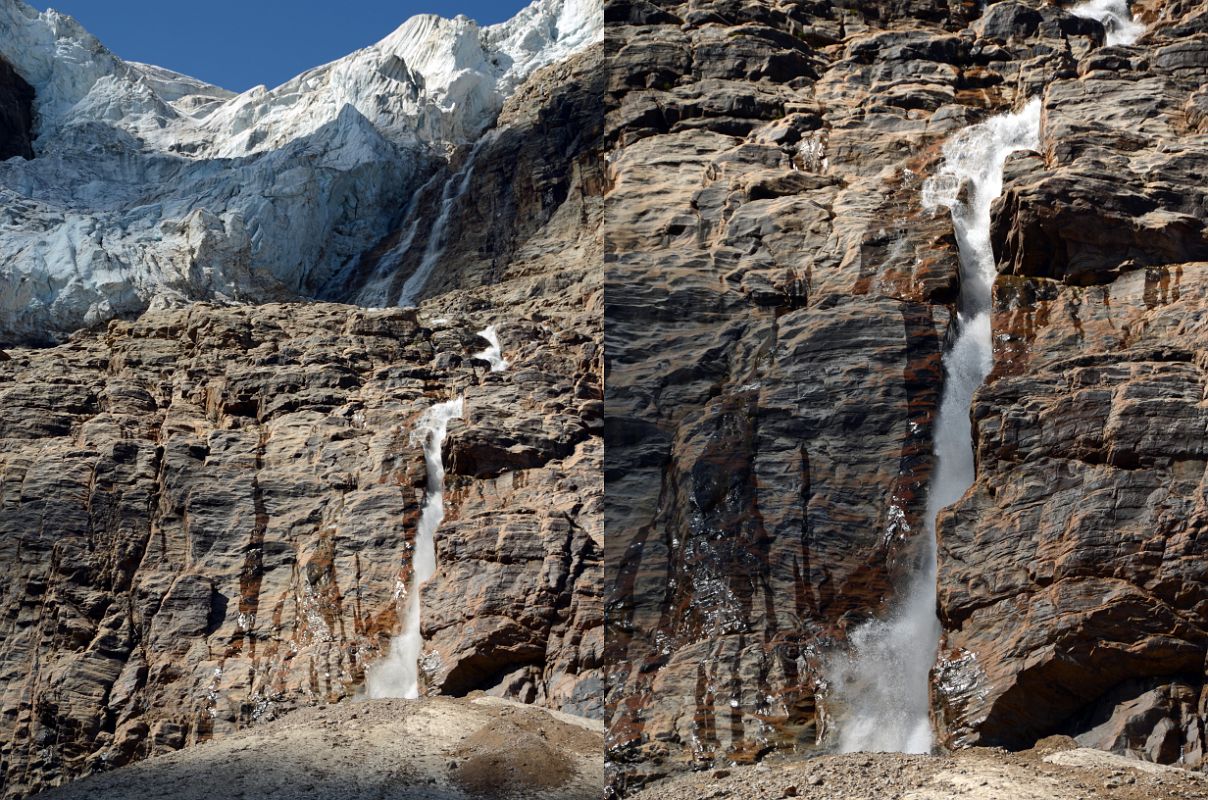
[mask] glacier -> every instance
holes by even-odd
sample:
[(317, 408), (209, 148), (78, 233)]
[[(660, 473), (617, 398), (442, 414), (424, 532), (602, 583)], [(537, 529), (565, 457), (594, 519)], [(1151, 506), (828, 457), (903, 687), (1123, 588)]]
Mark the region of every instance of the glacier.
[(0, 341), (42, 342), (146, 308), (195, 300), (254, 302), (329, 297), (352, 263), (396, 228), (421, 187), (457, 161), (493, 128), (504, 101), (531, 73), (602, 39), (602, 0), (538, 0), (504, 23), (484, 27), (465, 17), (416, 16), (374, 45), (304, 73), (274, 89), (258, 86), (239, 95), (163, 68), (121, 60), (71, 17), (50, 10), (40, 13), (20, 0), (0, 0), (0, 55), (36, 90), (35, 158), (0, 161)]

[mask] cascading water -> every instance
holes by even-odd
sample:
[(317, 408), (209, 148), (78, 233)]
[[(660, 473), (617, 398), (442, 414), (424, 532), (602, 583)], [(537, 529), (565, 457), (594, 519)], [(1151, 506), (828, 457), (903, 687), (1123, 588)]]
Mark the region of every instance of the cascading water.
[(444, 516), (444, 471), (442, 447), (450, 420), (462, 417), (464, 400), (459, 397), (432, 406), (425, 412), (411, 433), (411, 444), (422, 444), (427, 472), (426, 491), (413, 551), (411, 584), (407, 591), (401, 632), (392, 639), (389, 654), (367, 670), (367, 692), (370, 698), (398, 697), (413, 699), (419, 696), (419, 660), (423, 643), (421, 629), (421, 587), (434, 575), (436, 564), (434, 534)]
[(502, 357), (501, 346), (495, 326), (491, 325), (476, 334), (489, 343), (489, 347), (480, 352), (475, 354), (475, 358), (490, 362), (491, 372), (502, 372), (508, 368), (509, 362)]
[(409, 307), (415, 305), (447, 243), (449, 222), (453, 211), (469, 187), (478, 155), (484, 146), (494, 138), (493, 131), (486, 134), (476, 143), (461, 170), (447, 181), (442, 192), (441, 210), (433, 226), (420, 264), (404, 284), (397, 303), (397, 307)]
[(933, 740), (929, 714), (929, 674), (938, 650), (940, 628), (936, 613), (936, 516), (941, 509), (959, 500), (975, 479), (970, 412), (972, 397), (993, 366), (990, 316), (991, 290), (996, 270), (989, 234), (991, 204), (1002, 192), (1003, 168), (1010, 153), (1039, 148), (1040, 102), (1037, 98), (1018, 113), (1001, 115), (961, 131), (944, 146), (944, 164), (923, 186), (923, 205), (930, 211), (942, 206), (950, 209), (960, 254), (961, 288), (951, 343), (943, 358), (945, 377), (941, 406), (935, 425), (933, 452), (937, 461), (928, 492), (925, 545), (915, 574), (905, 589), (902, 603), (888, 619), (875, 621), (851, 633), (850, 652), (832, 665), (830, 679), (839, 727), (838, 747), (843, 752), (867, 751), (929, 753)]
[(1095, 19), (1104, 25), (1106, 32), (1106, 45), (1132, 45), (1145, 31), (1144, 24), (1136, 20), (1130, 11), (1128, 0), (1088, 0), (1071, 7), (1070, 13), (1083, 18)]

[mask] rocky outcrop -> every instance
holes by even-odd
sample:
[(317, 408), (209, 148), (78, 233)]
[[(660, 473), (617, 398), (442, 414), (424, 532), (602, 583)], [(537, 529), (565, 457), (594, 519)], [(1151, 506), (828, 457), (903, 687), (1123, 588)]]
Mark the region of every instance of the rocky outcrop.
[(1208, 645), (1208, 506), (1208, 408), (1208, 329), (1202, 315), (1208, 298), (1208, 233), (1203, 176), (1208, 146), (1191, 113), (1208, 73), (1203, 46), (1208, 4), (1168, 3), (1150, 8), (1152, 28), (1135, 46), (1100, 49), (1078, 63), (1077, 74), (1053, 80), (1044, 90), (1043, 153), (1010, 165), (1007, 189), (996, 210), (994, 237), (1001, 273), (995, 298), (996, 370), (972, 409), (977, 431), (978, 482), (941, 525), (940, 604), (946, 635), (937, 685), (938, 716), (946, 743), (1023, 746), (1048, 733), (1067, 733), (1088, 744), (1167, 763), (1203, 765), (1208, 704), (1204, 667)]
[[(410, 582), (410, 544), (425, 480), (421, 450), (408, 441), (409, 428), (431, 403), (464, 393), (466, 420), (453, 423), (445, 447), (447, 516), (437, 533), (439, 572), (424, 588), (425, 692), (462, 695), (478, 690), (588, 716), (602, 716), (602, 326), (599, 127), (572, 90), (590, 90), (554, 66), (548, 80), (575, 112), (546, 117), (540, 107), (523, 111), (548, 128), (567, 124), (573, 146), (562, 162), (548, 164), (536, 195), (513, 180), (513, 207), (532, 217), (511, 245), (466, 236), (456, 290), (443, 291), (416, 310), (374, 310), (335, 304), (236, 306), (197, 304), (151, 311), (131, 322), (116, 321), (52, 349), (12, 349), (0, 366), (0, 388), (7, 410), (0, 421), (0, 563), (9, 577), (0, 600), (0, 729), (5, 797), (226, 735), (300, 705), (350, 698), (360, 691), (365, 671), (398, 631), (401, 595)], [(504, 187), (507, 173), (535, 160), (547, 144), (533, 137), (481, 162), (484, 175)], [(496, 324), (510, 368), (495, 374), (473, 356), (486, 345), (474, 332)], [(576, 61), (565, 69), (589, 78), (592, 69)]]
[[(597, 233), (582, 199), (602, 194), (600, 157), (603, 117), (600, 101), (603, 81), (603, 48), (597, 45), (534, 74), (506, 102), (494, 129), (477, 148), (465, 148), (452, 167), (434, 176), (412, 201), (400, 225), (358, 261), (354, 270), (339, 276), (323, 293), (325, 297), (371, 305), (392, 304), (428, 258), (432, 272), (417, 296), (423, 297), (495, 283), (506, 278), (514, 261), (530, 259), (552, 239), (548, 231), (556, 229), (559, 246), (581, 239), (589, 240)], [(438, 218), (446, 212), (452, 222), (441, 237)], [(450, 185), (456, 186), (447, 206), (442, 202)], [(565, 256), (576, 261), (585, 252), (582, 248)]]
[(0, 57), (0, 161), (15, 157), (30, 159), (34, 157), (32, 146), (33, 134), (33, 111), (34, 93), (33, 88)]
[[(996, 215), (998, 368), (975, 402), (979, 484), (941, 523), (940, 606), (947, 634), (934, 697), (945, 744), (991, 743), (1024, 746), (1049, 733), (1070, 732), (1100, 747), (1104, 723), (1137, 741), (1137, 725), (1112, 715), (1148, 691), (1182, 732), (1203, 682), (1202, 589), (1196, 521), (1203, 495), (1198, 341), (1203, 200), (1198, 57), (1203, 3), (1138, 3), (1154, 30), (1138, 47), (1105, 47), (1105, 26), (1047, 2), (951, 3), (652, 3), (627, 0), (606, 5), (608, 186), (606, 201), (606, 531), (611, 790), (621, 793), (674, 770), (757, 759), (774, 750), (807, 750), (828, 742), (826, 662), (855, 624), (890, 607), (912, 560), (931, 464), (931, 427), (942, 382), (940, 359), (959, 278), (951, 222), (920, 207), (920, 190), (951, 134), (990, 115), (1045, 97), (1044, 153), (1012, 158)], [(1145, 678), (1128, 699), (1107, 692)]]
[[(6, 408), (0, 437), (0, 559), (7, 577), (0, 600), (0, 722), (5, 797), (219, 736), (300, 705), (352, 697), (397, 628), (401, 596), (410, 584), (409, 551), (425, 480), (422, 453), (408, 442), (409, 427), (432, 402), (462, 393), (466, 420), (454, 424), (446, 444), (448, 516), (438, 532), (439, 570), (424, 589), (425, 691), (461, 695), (477, 690), (598, 717), (602, 647), (600, 477), (598, 312), (591, 312), (591, 285), (552, 275), (511, 286), (519, 295), (561, 291), (568, 300), (559, 307), (513, 297), (505, 318), (483, 298), (460, 293), (415, 313), (318, 304), (228, 308), (202, 305), (145, 315), (50, 350), (12, 350), (0, 367), (0, 395)], [(512, 369), (496, 374), (470, 356), (483, 344), (473, 334), (489, 321), (498, 323)]]
[[(420, 311), (319, 302), (258, 305), (191, 303), (161, 296), (150, 310), (109, 307), (112, 320), (78, 332), (55, 347), (9, 346), (0, 362), (0, 568), (9, 579), (0, 582), (0, 796), (12, 797), (235, 733), (296, 707), (353, 698), (361, 692), (366, 668), (386, 652), (411, 581), (411, 547), (426, 478), (421, 450), (409, 440), (410, 429), (431, 404), (464, 394), (465, 420), (453, 423), (444, 447), (447, 516), (437, 532), (438, 572), (424, 587), (422, 689), (427, 695), (486, 693), (599, 719), (603, 714), (602, 503), (602, 171), (599, 46), (532, 74), (502, 111), (501, 126), (477, 154), (472, 193), (448, 209), (453, 236), (441, 247)], [(407, 264), (376, 274), (353, 261), (335, 284), (306, 290), (347, 300), (371, 278), (397, 284)], [(494, 324), (510, 367), (498, 373), (474, 356), (487, 344), (475, 333)], [(405, 209), (388, 205), (340, 211), (400, 218)], [(248, 265), (219, 248), (207, 252), (225, 269)], [(413, 219), (428, 234), (440, 209), (438, 203)]]
[[(599, 565), (598, 442), (576, 411), (591, 404), (591, 340), (565, 349), (566, 330), (519, 320), (503, 329), (525, 344), (507, 348), (513, 371), (487, 379), (467, 355), (476, 350), (475, 325), (422, 329), (411, 312), (367, 313), (338, 305), (229, 310), (202, 307), (145, 318), (54, 351), (11, 353), (5, 422), (5, 565), (12, 579), (5, 605), (13, 634), (4, 641), (10, 777), (32, 778), (20, 756), (34, 743), (58, 742), (38, 763), (42, 774), (120, 762), (229, 730), (298, 703), (349, 696), (395, 626), (395, 601), (423, 478), (418, 450), (406, 442), (407, 426), (431, 401), (428, 393), (466, 393), (467, 422), (449, 436), (449, 517), (440, 532), (442, 571), (427, 588), (425, 628), (433, 653), (429, 687), (460, 694), (478, 687), (591, 714), (598, 696), (599, 610), (594, 595)], [(560, 411), (548, 407), (549, 394), (575, 399)], [(533, 454), (521, 469), (512, 463), (516, 451)]]

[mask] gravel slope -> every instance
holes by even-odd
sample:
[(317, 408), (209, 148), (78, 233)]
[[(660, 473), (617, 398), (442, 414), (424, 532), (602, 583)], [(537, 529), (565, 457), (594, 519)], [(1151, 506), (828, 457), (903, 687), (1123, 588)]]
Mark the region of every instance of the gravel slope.
[(1208, 778), (1201, 774), (1127, 758), (1102, 751), (1077, 748), (1071, 739), (1057, 736), (1042, 742), (1036, 749), (1014, 754), (999, 749), (975, 748), (940, 757), (893, 754), (852, 754), (823, 756), (796, 762), (782, 761), (778, 763), (697, 773), (654, 785), (631, 796), (627, 800), (767, 800), (794, 797), (809, 800), (1107, 800), (1208, 800)]
[(523, 800), (597, 800), (603, 787), (602, 727), (599, 723), (494, 698), (472, 700), (429, 698), (421, 701), (383, 700), (344, 703), (295, 712), (276, 722), (35, 795), (43, 800), (201, 800), (209, 798), (271, 800), (459, 800), (484, 797)]

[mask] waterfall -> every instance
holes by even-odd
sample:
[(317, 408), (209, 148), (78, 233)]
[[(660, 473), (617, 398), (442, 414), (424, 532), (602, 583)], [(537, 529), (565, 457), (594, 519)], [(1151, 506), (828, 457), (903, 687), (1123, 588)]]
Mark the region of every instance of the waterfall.
[(1087, 0), (1069, 9), (1071, 13), (1082, 18), (1095, 19), (1104, 25), (1106, 32), (1106, 45), (1132, 45), (1145, 31), (1145, 26), (1130, 13), (1128, 0)]
[(392, 639), (389, 654), (367, 670), (367, 693), (371, 698), (398, 697), (415, 699), (419, 696), (419, 659), (422, 651), (421, 614), (421, 587), (434, 575), (436, 564), (434, 534), (444, 516), (444, 471), (442, 447), (450, 420), (462, 417), (464, 399), (459, 398), (430, 406), (411, 432), (410, 443), (422, 445), (427, 473), (427, 485), (413, 551), (411, 584), (406, 593), (401, 631)]
[(490, 346), (473, 356), (476, 358), (490, 362), (491, 372), (501, 372), (507, 369), (510, 363), (502, 357), (501, 345), (494, 324), (477, 333), (479, 337), (485, 339)]
[(923, 205), (930, 211), (942, 206), (950, 210), (959, 249), (961, 285), (951, 343), (943, 357), (945, 379), (940, 410), (935, 423), (933, 450), (936, 460), (927, 498), (925, 547), (916, 571), (903, 592), (901, 605), (886, 619), (874, 621), (851, 633), (849, 652), (832, 663), (829, 679), (840, 728), (838, 746), (842, 752), (868, 751), (930, 753), (933, 739), (929, 714), (929, 675), (937, 653), (941, 627), (936, 616), (936, 514), (962, 497), (974, 480), (974, 462), (969, 411), (973, 395), (993, 366), (990, 316), (991, 292), (996, 270), (989, 234), (991, 204), (1001, 193), (1005, 160), (1012, 152), (1039, 148), (1040, 100), (1034, 99), (1019, 113), (1001, 115), (963, 130), (945, 144), (941, 169), (923, 186)]
[(447, 180), (442, 192), (441, 209), (430, 233), (420, 264), (404, 284), (397, 303), (397, 307), (408, 307), (416, 305), (420, 294), (423, 290), (437, 262), (443, 254), (448, 242), (450, 219), (455, 208), (468, 189), (479, 153), (486, 143), (494, 138), (492, 132), (486, 134), (476, 143), (461, 170)]

